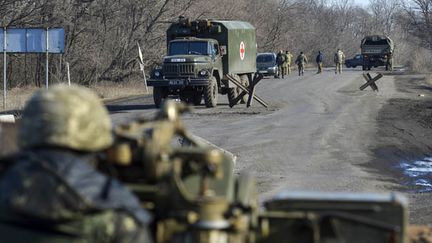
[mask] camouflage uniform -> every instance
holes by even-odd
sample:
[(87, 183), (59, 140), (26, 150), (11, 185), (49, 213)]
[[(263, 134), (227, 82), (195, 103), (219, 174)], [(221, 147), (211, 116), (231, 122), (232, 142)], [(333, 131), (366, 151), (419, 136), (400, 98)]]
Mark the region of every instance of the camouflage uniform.
[(305, 66), (308, 62), (307, 58), (302, 51), (298, 56), (295, 62), (298, 66), (298, 68), (299, 76), (304, 75), (304, 70)]
[(278, 67), (278, 77), (279, 79), (281, 75), (283, 79), (284, 77), (285, 69), (284, 67), (286, 59), (286, 57), (282, 50), (277, 54), (276, 60)]
[(386, 69), (386, 70), (393, 71), (393, 58), (392, 53), (388, 53), (390, 54), (387, 54)]
[(147, 226), (151, 216), (141, 208), (138, 199), (116, 180), (103, 175), (93, 168), (92, 164), (97, 161), (98, 153), (112, 145), (111, 125), (107, 111), (97, 97), (86, 89), (75, 87), (55, 87), (50, 90), (39, 92), (32, 97), (24, 110), (21, 128), (18, 141), (21, 151), (12, 159), (13, 163), (0, 176), (0, 234), (5, 242), (152, 242)]
[(283, 64), (284, 75), (286, 75), (284, 76), (288, 75), (289, 64), (291, 60), (290, 55), (288, 51), (286, 51), (284, 55), (285, 61)]
[(335, 74), (339, 73), (340, 75), (342, 72), (342, 65), (343, 65), (345, 60), (345, 56), (343, 52), (339, 49), (338, 49), (334, 56), (334, 61), (336, 65)]
[(287, 58), (287, 66), (286, 71), (287, 69), (287, 74), (290, 74), (291, 72), (291, 66), (293, 55), (288, 51), (286, 52)]

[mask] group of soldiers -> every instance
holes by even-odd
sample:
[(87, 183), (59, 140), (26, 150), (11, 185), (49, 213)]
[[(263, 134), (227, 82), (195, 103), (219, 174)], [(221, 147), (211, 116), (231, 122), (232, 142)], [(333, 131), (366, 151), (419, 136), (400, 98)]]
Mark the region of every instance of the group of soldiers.
[[(288, 51), (280, 50), (276, 57), (276, 62), (278, 66), (278, 71), (277, 78), (283, 78), (287, 75), (291, 73), (291, 66), (292, 54)], [(334, 55), (334, 62), (336, 66), (335, 74), (342, 74), (342, 67), (345, 61), (345, 55), (342, 50), (338, 49)], [(295, 61), (298, 67), (298, 72), (299, 76), (303, 76), (305, 67), (308, 62), (306, 55), (302, 52), (300, 52)], [(318, 50), (318, 53), (316, 57), (316, 61), (318, 69), (317, 74), (322, 73), (323, 67), (324, 56), (322, 52)]]
[(276, 58), (276, 62), (278, 66), (278, 71), (277, 78), (283, 77), (282, 78), (291, 73), (291, 63), (293, 55), (288, 51), (283, 52), (283, 50), (280, 50), (277, 55)]

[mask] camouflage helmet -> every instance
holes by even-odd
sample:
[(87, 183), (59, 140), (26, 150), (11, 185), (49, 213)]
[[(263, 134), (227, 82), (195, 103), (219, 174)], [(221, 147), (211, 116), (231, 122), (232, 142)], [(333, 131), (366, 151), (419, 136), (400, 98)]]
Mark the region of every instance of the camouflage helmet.
[(55, 86), (49, 90), (39, 91), (32, 96), (25, 106), (21, 123), (21, 127), (18, 137), (18, 144), (21, 148), (25, 148), (45, 146), (63, 147), (79, 151), (94, 152), (105, 149), (111, 145), (113, 141), (111, 130), (111, 122), (107, 111), (97, 96), (92, 92), (86, 88), (73, 86)]

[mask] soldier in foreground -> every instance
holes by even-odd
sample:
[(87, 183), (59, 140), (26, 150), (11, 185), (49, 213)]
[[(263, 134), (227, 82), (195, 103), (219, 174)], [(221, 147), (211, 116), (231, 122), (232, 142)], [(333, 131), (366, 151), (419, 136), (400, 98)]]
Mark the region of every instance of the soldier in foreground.
[(303, 76), (304, 74), (304, 70), (305, 66), (308, 62), (307, 57), (303, 54), (305, 53), (301, 52), (300, 53), (297, 58), (295, 62), (298, 66), (298, 68), (299, 76)]
[(150, 218), (149, 214), (141, 207), (137, 198), (116, 180), (99, 173), (93, 166), (105, 150), (113, 144), (109, 115), (96, 95), (83, 88), (58, 86), (46, 91), (37, 92), (28, 102), (23, 112), (22, 124), (18, 137), (18, 144), (21, 150), (14, 158), (7, 161), (12, 165), (0, 174), (0, 234), (5, 242), (152, 242), (147, 228)]
[(334, 61), (336, 65), (335, 74), (339, 73), (340, 75), (342, 72), (342, 65), (343, 65), (345, 60), (345, 56), (342, 50), (338, 49), (334, 56)]

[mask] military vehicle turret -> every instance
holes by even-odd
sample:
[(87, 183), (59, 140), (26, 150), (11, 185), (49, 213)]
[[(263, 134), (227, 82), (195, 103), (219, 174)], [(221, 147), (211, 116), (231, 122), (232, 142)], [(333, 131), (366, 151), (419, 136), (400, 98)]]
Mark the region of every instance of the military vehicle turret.
[(371, 35), (366, 37), (362, 39), (361, 46), (361, 53), (363, 57), (363, 70), (369, 69), (370, 71), (371, 67), (386, 66), (388, 59), (392, 56), (394, 49), (394, 45), (392, 40), (388, 36)]
[(255, 28), (247, 22), (235, 21), (201, 20), (190, 21), (185, 18), (180, 18), (178, 22), (171, 24), (166, 33), (167, 39), (167, 56), (165, 56), (161, 67), (154, 69), (148, 82), (148, 86), (153, 86), (153, 94), (155, 106), (159, 107), (164, 99), (171, 95), (179, 96), (181, 100), (191, 104), (197, 105), (201, 104), (203, 98), (207, 107), (216, 107), (219, 94), (227, 94), (229, 100), (233, 100), (237, 95), (236, 86), (226, 77), (227, 73), (235, 77), (243, 84), (247, 86), (251, 81), (252, 75), (256, 70), (256, 43)]

